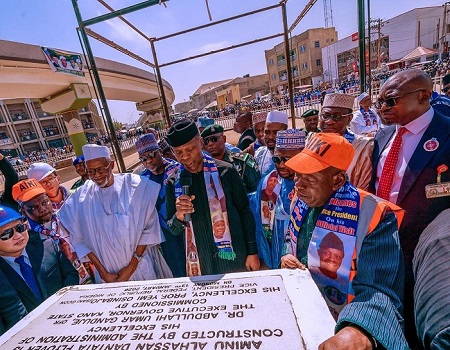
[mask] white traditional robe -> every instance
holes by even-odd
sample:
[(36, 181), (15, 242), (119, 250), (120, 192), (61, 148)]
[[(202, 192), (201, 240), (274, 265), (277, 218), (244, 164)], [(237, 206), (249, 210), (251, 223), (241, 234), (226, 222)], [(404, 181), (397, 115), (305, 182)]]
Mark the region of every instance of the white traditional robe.
[[(116, 273), (129, 264), (138, 245), (147, 245), (147, 248), (136, 270), (129, 280), (149, 280), (167, 276), (163, 270), (168, 270), (167, 264), (159, 253), (157, 245), (164, 241), (161, 231), (155, 206), (160, 188), (159, 184), (134, 174), (120, 174), (114, 176), (114, 184), (106, 188), (99, 187), (94, 182), (89, 180), (69, 197), (59, 211), (58, 216), (62, 225), (71, 233), (71, 241), (79, 257), (84, 257), (91, 252), (95, 254), (109, 273)], [(96, 281), (100, 280), (97, 275)]]

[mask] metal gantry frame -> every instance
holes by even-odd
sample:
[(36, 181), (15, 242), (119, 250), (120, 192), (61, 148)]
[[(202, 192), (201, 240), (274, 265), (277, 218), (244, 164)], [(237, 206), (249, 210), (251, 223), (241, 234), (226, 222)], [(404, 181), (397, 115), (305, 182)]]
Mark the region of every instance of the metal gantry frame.
[[(78, 30), (81, 43), (84, 48), (93, 81), (95, 90), (101, 103), (104, 114), (110, 134), (118, 163), (121, 172), (125, 173), (126, 169), (114, 129), (113, 123), (106, 98), (90, 44), (88, 36), (93, 38), (121, 52), (154, 69), (164, 115), (167, 125), (171, 125), (169, 110), (165, 96), (163, 81), (161, 75), (160, 68), (186, 61), (245, 46), (283, 36), (284, 38), (290, 110), (293, 128), (295, 128), (295, 114), (293, 94), (293, 86), (290, 54), (289, 35), (305, 15), (313, 6), (317, 0), (310, 0), (304, 9), (288, 29), (286, 4), (288, 0), (282, 0), (277, 4), (220, 20), (160, 37), (149, 37), (122, 16), (124, 15), (159, 4), (163, 4), (169, 0), (149, 0), (117, 10), (115, 10), (103, 0), (96, 0), (111, 12), (87, 20), (83, 20), (78, 4), (78, 0), (71, 0), (78, 23)], [(283, 23), (283, 32), (234, 45), (194, 56), (183, 58), (170, 62), (159, 64), (155, 46), (156, 42), (198, 30), (277, 8), (281, 7), (281, 12)], [(115, 18), (119, 18), (137, 33), (150, 43), (154, 64), (88, 28), (89, 26)]]

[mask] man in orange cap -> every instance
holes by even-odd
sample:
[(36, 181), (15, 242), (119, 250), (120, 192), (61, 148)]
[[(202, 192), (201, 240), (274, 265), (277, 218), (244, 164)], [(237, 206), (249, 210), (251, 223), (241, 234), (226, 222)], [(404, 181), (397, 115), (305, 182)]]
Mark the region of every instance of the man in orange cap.
[(352, 145), (342, 136), (332, 133), (318, 133), (311, 136), (303, 151), (286, 162), (286, 166), (296, 172), (296, 193), (298, 198), (293, 208), (285, 239), (286, 254), (281, 258), (281, 267), (305, 269), (307, 267), (327, 303), (332, 314), (337, 321), (336, 334), (320, 345), (319, 349), (348, 349), (351, 343), (353, 349), (375, 349), (379, 344), (388, 349), (403, 349), (407, 348), (402, 328), (402, 304), (404, 271), (403, 260), (397, 231), (403, 216), (403, 210), (393, 204), (354, 187), (347, 179), (346, 172), (355, 154)]
[(14, 200), (17, 201), (22, 212), (28, 218), (29, 233), (38, 237), (42, 240), (50, 240), (55, 248), (63, 253), (77, 271), (80, 277), (80, 284), (92, 283), (87, 267), (80, 262), (74, 248), (71, 244), (69, 234), (63, 230), (56, 215), (56, 210), (53, 208), (52, 203), (46, 191), (40, 183), (35, 179), (27, 179), (19, 182), (13, 186), (12, 193)]

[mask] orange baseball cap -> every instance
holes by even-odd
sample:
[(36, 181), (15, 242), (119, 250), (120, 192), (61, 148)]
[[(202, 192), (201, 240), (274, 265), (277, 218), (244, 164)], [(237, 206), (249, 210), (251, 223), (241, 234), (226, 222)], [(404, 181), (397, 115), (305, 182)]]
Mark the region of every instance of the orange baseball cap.
[(331, 166), (341, 170), (346, 171), (352, 162), (354, 154), (355, 153), (352, 145), (343, 137), (335, 133), (316, 133), (307, 140), (305, 148), (298, 154), (286, 162), (286, 166), (298, 173), (305, 174), (310, 174), (318, 172)]
[(13, 186), (12, 190), (12, 194), (15, 201), (27, 202), (33, 198), (41, 194), (46, 193), (45, 189), (44, 189), (36, 179), (27, 179), (19, 182)]

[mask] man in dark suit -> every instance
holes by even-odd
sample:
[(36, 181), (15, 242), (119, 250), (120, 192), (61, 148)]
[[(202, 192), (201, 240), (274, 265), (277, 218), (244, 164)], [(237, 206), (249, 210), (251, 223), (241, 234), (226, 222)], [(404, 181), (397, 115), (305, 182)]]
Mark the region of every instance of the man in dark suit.
[(237, 146), (241, 151), (245, 149), (250, 146), (250, 144), (254, 142), (256, 138), (255, 134), (252, 128), (252, 112), (240, 113), (236, 119), (233, 127), (234, 131), (241, 134)]
[(450, 181), (450, 171), (445, 170), (450, 166), (450, 118), (435, 111), (430, 105), (430, 98), (432, 91), (432, 81), (426, 73), (417, 69), (410, 69), (398, 73), (389, 78), (382, 87), (375, 106), (380, 112), (384, 123), (391, 126), (383, 128), (376, 134), (373, 157), (373, 171), (370, 187), (370, 191), (402, 207), (406, 212), (405, 217), (399, 231), (401, 245), (404, 253), (406, 270), (404, 307), (405, 325), (405, 333), (412, 349), (417, 344), (417, 338), (414, 323), (414, 314), (412, 261), (415, 247), (423, 230), (439, 213), (450, 207), (450, 198), (446, 196), (426, 198), (426, 186), (438, 183), (438, 173), (442, 173), (439, 180), (443, 183)]
[[(46, 299), (63, 287), (78, 284), (78, 274), (71, 264), (54, 243), (51, 239), (41, 240), (38, 234), (33, 234), (29, 236), (27, 223), (23, 217), (16, 211), (7, 207), (0, 207), (0, 271), (14, 290), (8, 288), (8, 293), (15, 298), (16, 302), (15, 308), (20, 314), (24, 315), (23, 309), (30, 312)], [(2, 319), (6, 315), (2, 314)]]

